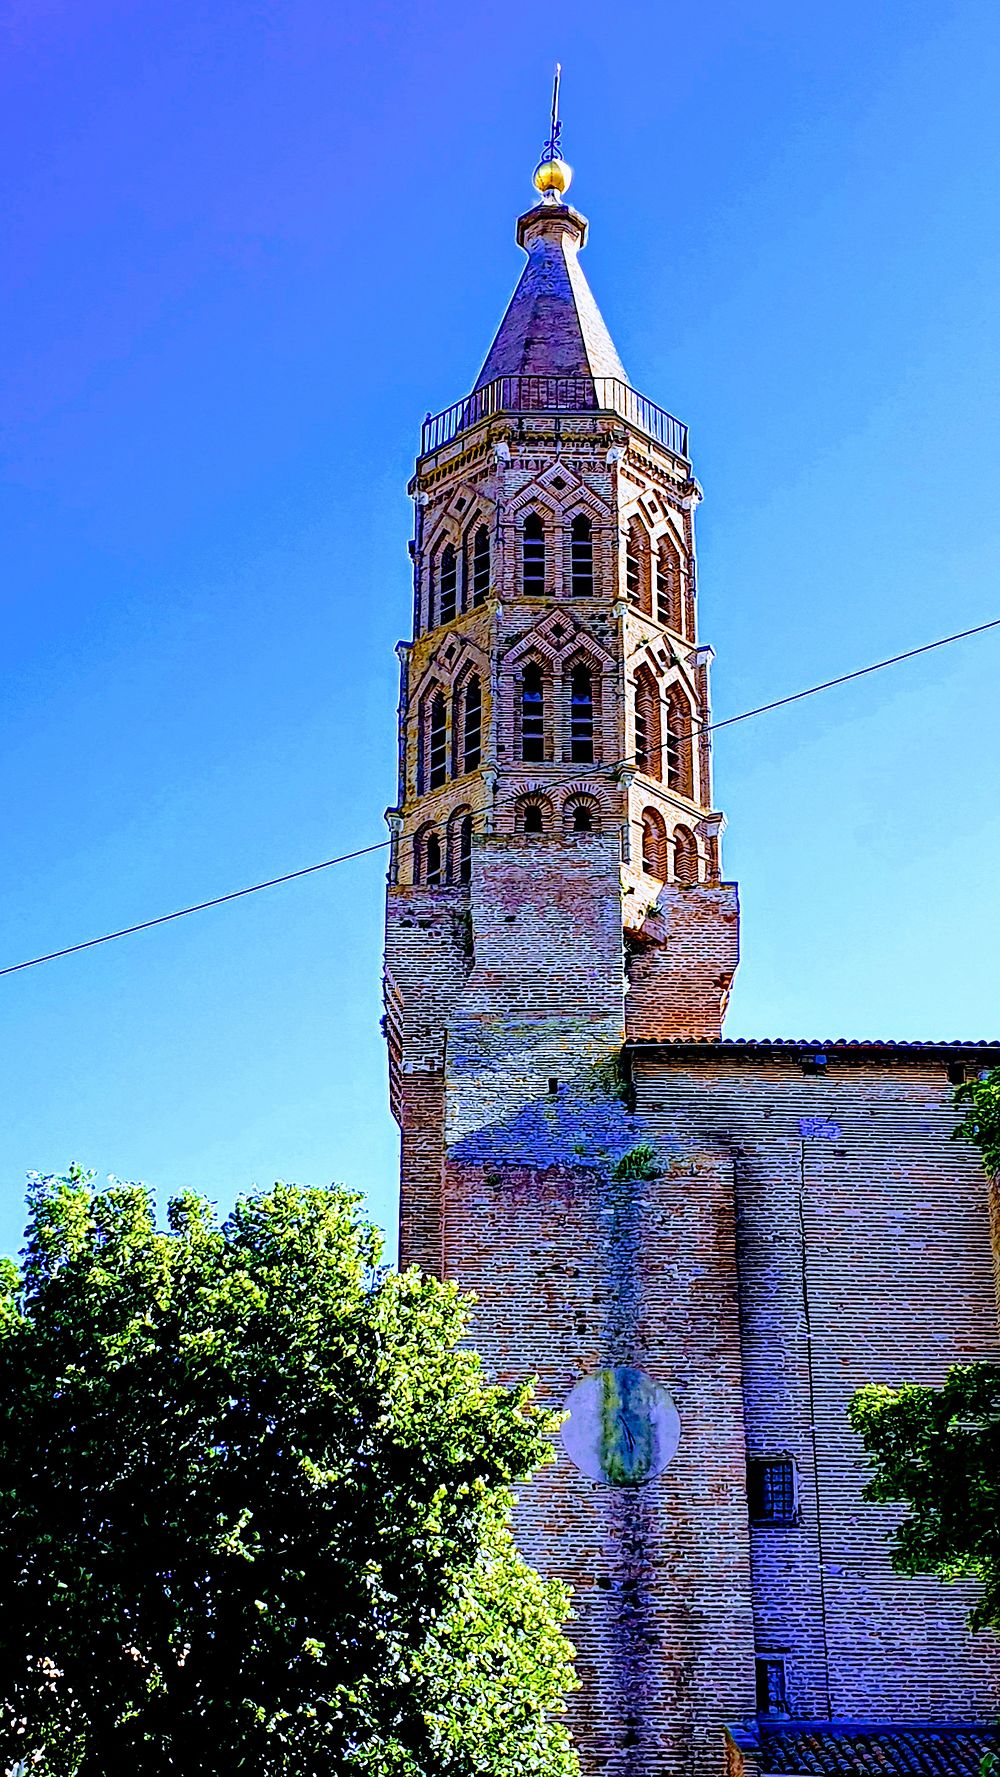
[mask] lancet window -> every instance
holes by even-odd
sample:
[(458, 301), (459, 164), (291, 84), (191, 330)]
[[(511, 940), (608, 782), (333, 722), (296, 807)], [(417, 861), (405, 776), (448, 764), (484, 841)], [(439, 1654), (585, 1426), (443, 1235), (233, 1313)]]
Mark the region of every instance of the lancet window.
[(427, 834), (425, 846), (425, 858), (426, 862), (425, 879), (427, 886), (440, 886), (442, 879), (442, 852), (440, 836), (434, 830)]
[(656, 578), (656, 614), (659, 622), (679, 633), (683, 630), (682, 611), (680, 557), (677, 549), (669, 537), (665, 537), (660, 540), (657, 550), (655, 574)]
[(642, 867), (644, 871), (662, 881), (667, 879), (667, 838), (664, 820), (657, 810), (647, 807), (642, 814)]
[(571, 593), (573, 597), (591, 597), (594, 591), (592, 524), (586, 515), (580, 514), (573, 519), (571, 527), (570, 557), (571, 571)]
[(428, 789), (433, 789), (445, 783), (447, 775), (447, 712), (444, 694), (440, 691), (435, 693), (431, 700), (428, 725), (427, 772)]
[(646, 775), (658, 780), (662, 779), (661, 701), (657, 681), (648, 667), (642, 665), (635, 675), (635, 752), (637, 768)]
[(573, 762), (590, 763), (594, 758), (594, 706), (593, 679), (590, 667), (579, 665), (573, 668), (570, 681), (570, 757)]
[(481, 682), (478, 675), (471, 675), (456, 694), (453, 718), (453, 729), (456, 739), (456, 773), (462, 773), (477, 769), (481, 763), (482, 745), (482, 695)]
[(481, 606), (488, 597), (491, 573), (490, 541), (489, 530), (485, 524), (481, 524), (475, 530), (472, 542), (472, 560), (471, 585), (473, 606)]
[(649, 583), (650, 547), (648, 534), (638, 519), (633, 517), (629, 523), (626, 540), (626, 595), (630, 603), (646, 614), (650, 614), (650, 588)]
[(524, 521), (522, 536), (522, 589), (525, 596), (543, 596), (545, 591), (545, 535), (542, 520), (537, 513), (529, 512)]
[(530, 661), (525, 664), (522, 675), (520, 703), (521, 727), (521, 759), (527, 762), (537, 762), (545, 759), (545, 687), (541, 668), (537, 662)]
[(444, 623), (450, 621), (456, 616), (458, 593), (458, 560), (454, 545), (448, 542), (441, 552), (439, 563), (439, 622)]
[(448, 824), (446, 856), (446, 879), (449, 884), (469, 882), (471, 875), (473, 817), (470, 809), (461, 807), (453, 812)]
[(693, 886), (699, 880), (699, 865), (697, 843), (692, 832), (684, 826), (679, 826), (674, 831), (674, 878), (681, 887)]
[(665, 780), (669, 787), (688, 797), (693, 796), (692, 745), (692, 720), (690, 704), (679, 687), (673, 686), (667, 696), (667, 717), (663, 751), (664, 756)]

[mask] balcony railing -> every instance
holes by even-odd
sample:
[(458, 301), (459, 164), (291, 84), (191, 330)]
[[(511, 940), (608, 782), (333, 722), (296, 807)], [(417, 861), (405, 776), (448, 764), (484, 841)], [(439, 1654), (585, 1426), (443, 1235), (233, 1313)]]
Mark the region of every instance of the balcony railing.
[(615, 413), (677, 456), (687, 458), (688, 427), (620, 379), (529, 375), (499, 377), (441, 412), (426, 419), (422, 429), (421, 456), (441, 448), (461, 432), (494, 415)]

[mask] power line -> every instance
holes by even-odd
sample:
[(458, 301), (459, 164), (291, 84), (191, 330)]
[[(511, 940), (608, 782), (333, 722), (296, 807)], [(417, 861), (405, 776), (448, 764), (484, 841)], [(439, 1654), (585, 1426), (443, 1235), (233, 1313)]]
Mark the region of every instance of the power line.
[(772, 711), (816, 694), (852, 681), (958, 641), (1000, 627), (1000, 617), (964, 631), (955, 633), (874, 663), (727, 718), (694, 727), (686, 733), (673, 736), (658, 749), (661, 753), (671, 746)]
[[(0, 978), (19, 972), (221, 905), (388, 848), (391, 841), (383, 841), (174, 911), (16, 964), (0, 968)], [(920, 646), (719, 721), (691, 729), (687, 734), (673, 736), (658, 750), (663, 751), (684, 741), (752, 718), (956, 642), (1000, 627), (999, 618)]]
[(390, 841), (383, 841), (285, 874), (103, 935), (83, 942), (0, 969), (0, 976), (5, 976), (140, 932), (317, 872), (359, 857), (388, 848)]

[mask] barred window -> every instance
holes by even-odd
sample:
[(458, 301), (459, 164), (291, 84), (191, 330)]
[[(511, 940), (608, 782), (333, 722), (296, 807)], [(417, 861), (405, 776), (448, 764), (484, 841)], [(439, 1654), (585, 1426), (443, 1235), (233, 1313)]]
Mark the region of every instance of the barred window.
[(685, 826), (677, 826), (674, 831), (674, 874), (676, 882), (682, 887), (691, 887), (699, 881), (699, 860), (697, 843), (693, 833)]
[(578, 666), (572, 671), (570, 714), (571, 736), (571, 761), (583, 763), (594, 762), (594, 709), (592, 673), (586, 666)]
[(462, 770), (468, 772), (478, 768), (481, 761), (482, 695), (480, 678), (474, 674), (467, 682), (464, 692), (462, 758)]
[(525, 596), (543, 596), (545, 589), (545, 541), (542, 520), (536, 513), (529, 513), (524, 522), (522, 538), (522, 589)]
[(669, 787), (688, 797), (693, 795), (692, 736), (692, 719), (690, 703), (678, 687), (674, 686), (667, 697), (667, 719), (663, 750), (666, 780)]
[(764, 1715), (784, 1715), (788, 1713), (786, 1674), (786, 1666), (784, 1658), (776, 1656), (762, 1656), (755, 1659), (757, 1713)]
[(425, 881), (428, 886), (437, 886), (441, 884), (442, 878), (442, 852), (440, 836), (435, 832), (430, 832), (426, 840), (426, 866)]
[(573, 597), (592, 596), (594, 591), (592, 527), (589, 519), (584, 515), (578, 515), (571, 523), (571, 592)]
[(459, 881), (464, 884), (469, 882), (471, 878), (473, 818), (470, 812), (463, 818), (459, 828), (458, 863)]
[(457, 556), (453, 544), (447, 543), (440, 556), (439, 597), (440, 608), (439, 619), (443, 624), (455, 618), (457, 608), (457, 589), (458, 585)]
[(447, 716), (444, 694), (438, 692), (434, 697), (431, 704), (429, 721), (428, 778), (428, 786), (431, 790), (445, 783), (447, 772), (447, 752), (446, 748)]
[(489, 592), (491, 568), (489, 531), (484, 523), (476, 529), (473, 540), (472, 559), (472, 600), (474, 607), (484, 604)]
[(794, 1464), (789, 1458), (748, 1461), (748, 1503), (751, 1522), (758, 1524), (789, 1525), (796, 1523), (796, 1494)]
[(544, 692), (541, 668), (535, 662), (528, 662), (523, 669), (521, 700), (521, 756), (524, 761), (533, 762), (543, 761), (545, 755), (544, 738)]
[(662, 778), (660, 695), (656, 681), (648, 668), (643, 665), (636, 673), (635, 708), (635, 739), (637, 768), (645, 774), (658, 780)]
[(678, 551), (669, 538), (662, 538), (658, 546), (655, 571), (657, 616), (660, 623), (677, 631), (681, 630), (680, 563)]
[(647, 807), (642, 814), (642, 867), (645, 872), (662, 881), (667, 879), (667, 843), (665, 823), (657, 810)]

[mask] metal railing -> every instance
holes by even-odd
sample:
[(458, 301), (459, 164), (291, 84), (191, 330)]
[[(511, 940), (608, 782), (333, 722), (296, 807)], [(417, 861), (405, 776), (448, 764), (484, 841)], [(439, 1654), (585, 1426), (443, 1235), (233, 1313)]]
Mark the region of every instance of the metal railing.
[(421, 456), (441, 448), (461, 432), (487, 418), (504, 413), (521, 415), (543, 413), (574, 414), (599, 412), (615, 413), (678, 456), (687, 458), (688, 430), (685, 425), (620, 379), (529, 375), (499, 377), (436, 415), (429, 415), (422, 426)]

